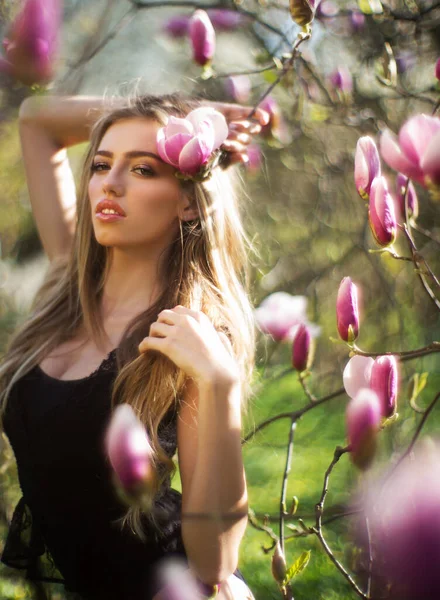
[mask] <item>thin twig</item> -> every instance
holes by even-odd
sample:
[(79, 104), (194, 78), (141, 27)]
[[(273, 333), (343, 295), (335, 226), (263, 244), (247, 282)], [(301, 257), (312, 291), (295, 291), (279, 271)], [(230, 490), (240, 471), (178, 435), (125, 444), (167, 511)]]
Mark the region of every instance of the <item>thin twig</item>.
[(296, 421), (292, 419), (289, 433), (286, 462), (284, 470), (281, 491), (280, 507), (279, 522), (279, 528), (280, 534), (279, 536), (281, 548), (284, 554), (284, 518), (286, 510), (286, 496), (288, 477), (291, 470), (291, 466), (293, 450), (294, 433), (296, 428)]
[(311, 403), (314, 404), (316, 403), (316, 398), (309, 389), (305, 380), (305, 376), (302, 372), (298, 374), (298, 379), (302, 387), (305, 394)]
[(352, 346), (351, 353), (356, 355), (375, 358), (381, 356), (396, 356), (402, 361), (410, 360), (416, 358), (428, 355), (436, 352), (440, 352), (440, 342), (434, 341), (426, 346), (419, 349), (414, 350), (410, 351), (392, 352), (365, 352), (356, 346)]

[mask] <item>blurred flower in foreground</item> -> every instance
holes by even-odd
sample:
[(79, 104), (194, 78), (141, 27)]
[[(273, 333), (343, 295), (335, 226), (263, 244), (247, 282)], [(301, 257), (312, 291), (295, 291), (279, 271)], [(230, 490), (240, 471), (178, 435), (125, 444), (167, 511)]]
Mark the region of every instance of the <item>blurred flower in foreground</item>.
[(362, 12), (358, 11), (353, 11), (350, 16), (350, 21), (352, 28), (354, 32), (359, 32), (363, 30), (365, 26), (366, 18), (364, 14)]
[(353, 87), (353, 81), (352, 76), (348, 68), (343, 65), (337, 68), (330, 76), (330, 81), (333, 86), (345, 96), (351, 94)]
[(402, 221), (405, 213), (405, 192), (408, 185), (407, 199), (408, 216), (416, 219), (419, 211), (418, 206), (418, 198), (412, 181), (408, 184), (409, 179), (401, 173), (398, 173), (396, 181), (397, 194), (396, 192), (397, 205)]
[(364, 512), (359, 523), (359, 530), (367, 515), (375, 550), (374, 565), (375, 573), (385, 578), (391, 585), (389, 592), (387, 586), (377, 592), (377, 597), (382, 597), (385, 592), (386, 597), (395, 600), (435, 600), (439, 599), (440, 581), (440, 452), (438, 443), (416, 447), (391, 476), (382, 476), (375, 484), (371, 484), (367, 494), (362, 490)]
[(369, 467), (376, 451), (376, 439), (381, 423), (381, 411), (379, 399), (375, 393), (371, 390), (366, 388), (362, 388), (353, 399), (351, 399), (346, 408), (346, 414), (347, 436), (350, 447), (350, 453), (352, 461), (358, 468), (365, 469)]
[(186, 15), (178, 15), (170, 18), (166, 21), (164, 25), (164, 29), (167, 33), (173, 37), (183, 37), (187, 35), (189, 30), (190, 17)]
[(347, 394), (350, 398), (354, 398), (361, 389), (370, 387), (371, 373), (374, 362), (374, 358), (355, 355), (348, 362), (343, 373), (343, 384)]
[(336, 306), (337, 320), (337, 326), (339, 334), (342, 340), (351, 343), (357, 338), (359, 331), (358, 287), (352, 281), (350, 277), (343, 278), (339, 287)]
[(316, 18), (322, 17), (326, 18), (330, 18), (336, 16), (339, 12), (339, 6), (332, 0), (322, 0), (319, 4), (316, 11)]
[(61, 19), (61, 6), (59, 0), (26, 0), (21, 10), (11, 25), (3, 42), (6, 58), (0, 58), (0, 70), (27, 85), (49, 82), (53, 75), (54, 61), (58, 43), (58, 37)]
[(354, 173), (355, 183), (358, 193), (364, 200), (368, 200), (372, 183), (375, 178), (381, 175), (380, 157), (374, 140), (368, 136), (364, 136), (358, 139), (356, 147)]
[(255, 311), (255, 319), (262, 332), (269, 334), (277, 341), (293, 341), (296, 333), (301, 324), (306, 324), (309, 328), (312, 336), (318, 336), (321, 329), (317, 326), (308, 322), (306, 314), (307, 300), (306, 296), (293, 296), (285, 292), (277, 292), (266, 297), (259, 307)]
[(250, 144), (247, 149), (248, 162), (246, 164), (247, 168), (250, 173), (255, 173), (259, 171), (261, 167), (263, 162), (261, 150), (258, 144)]
[(250, 78), (246, 75), (237, 75), (235, 76), (229, 76), (225, 81), (225, 87), (228, 94), (235, 102), (241, 103), (245, 103), (249, 100), (251, 89), (251, 83)]
[(438, 80), (440, 80), (440, 58), (439, 58), (436, 63), (435, 68), (435, 75)]
[(386, 180), (383, 176), (375, 178), (371, 186), (370, 192), (369, 213), (369, 221), (371, 230), (376, 241), (381, 247), (387, 247), (395, 242), (397, 231), (397, 224), (395, 214), (393, 198), (389, 192)]
[(311, 335), (307, 325), (301, 324), (298, 328), (293, 340), (292, 351), (292, 362), (293, 368), (300, 372), (301, 372), (307, 369), (311, 361)]
[(372, 367), (370, 387), (378, 396), (381, 406), (381, 412), (384, 417), (391, 417), (394, 413), (396, 409), (397, 396), (398, 392), (398, 375), (397, 362), (395, 356), (387, 355), (376, 358)]
[(249, 19), (244, 15), (235, 10), (225, 9), (208, 9), (207, 13), (214, 27), (215, 28), (221, 31), (229, 31), (234, 30), (243, 25)]
[(106, 434), (106, 451), (114, 471), (124, 490), (130, 494), (149, 488), (154, 476), (154, 471), (150, 459), (152, 451), (147, 433), (143, 425), (136, 416), (131, 406), (127, 404), (118, 405), (114, 412)]
[(189, 32), (193, 50), (193, 57), (196, 63), (202, 66), (205, 66), (212, 61), (215, 51), (215, 46), (216, 40), (214, 28), (207, 13), (203, 10), (198, 9), (193, 14), (190, 20), (189, 28)]
[(417, 181), (434, 193), (435, 197), (440, 193), (440, 118), (421, 114), (409, 119), (401, 128), (397, 138), (389, 129), (385, 130), (380, 139), (380, 147), (381, 155), (390, 167)]

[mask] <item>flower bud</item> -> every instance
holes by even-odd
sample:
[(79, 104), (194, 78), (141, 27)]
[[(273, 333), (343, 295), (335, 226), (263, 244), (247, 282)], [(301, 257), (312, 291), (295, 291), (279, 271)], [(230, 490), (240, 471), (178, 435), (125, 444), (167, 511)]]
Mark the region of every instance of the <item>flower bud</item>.
[(106, 450), (111, 464), (124, 490), (131, 492), (140, 487), (149, 485), (153, 476), (153, 470), (150, 459), (152, 451), (147, 433), (143, 424), (139, 421), (130, 405), (121, 403), (114, 411), (106, 436)]
[(194, 12), (191, 18), (189, 26), (189, 31), (193, 52), (193, 57), (196, 63), (202, 66), (207, 65), (212, 59), (214, 55), (216, 38), (214, 29), (208, 15), (204, 10), (199, 9)]
[(376, 440), (381, 422), (381, 407), (377, 394), (369, 389), (363, 388), (358, 393), (347, 405), (346, 414), (347, 437), (349, 443), (352, 462), (360, 469), (364, 469), (368, 468), (372, 461), (376, 450)]
[(366, 20), (365, 16), (362, 12), (358, 11), (353, 11), (350, 16), (350, 20), (351, 26), (354, 32), (358, 32), (364, 29)]
[(368, 200), (373, 180), (381, 174), (381, 168), (379, 154), (375, 143), (370, 136), (365, 136), (358, 139), (356, 148), (354, 174), (356, 187), (359, 194), (364, 200)]
[(354, 398), (362, 388), (370, 388), (371, 372), (374, 362), (373, 358), (355, 355), (348, 362), (343, 373), (343, 384), (347, 394), (350, 398)]
[(251, 90), (251, 83), (250, 78), (246, 75), (238, 75), (234, 76), (230, 76), (226, 79), (225, 84), (226, 92), (235, 102), (240, 103), (246, 103), (249, 99), (250, 94)]
[(382, 416), (387, 418), (393, 415), (396, 409), (398, 386), (398, 374), (397, 363), (395, 357), (391, 355), (385, 355), (376, 359), (372, 367), (370, 387), (378, 396), (380, 403)]
[(350, 94), (353, 89), (353, 80), (350, 72), (347, 67), (343, 66), (339, 66), (330, 76), (330, 81), (333, 86), (338, 90), (344, 94)]
[(440, 80), (440, 58), (439, 58), (436, 63), (435, 68), (435, 75), (438, 80)]
[(393, 200), (388, 190), (387, 183), (384, 177), (381, 176), (374, 179), (370, 191), (369, 214), (369, 221), (371, 230), (376, 241), (380, 246), (384, 247), (388, 246), (396, 240), (397, 226)]
[(359, 322), (358, 293), (357, 286), (353, 283), (350, 277), (345, 277), (341, 282), (338, 292), (336, 308), (337, 316), (337, 326), (339, 334), (342, 340), (351, 343), (357, 338), (359, 331)]
[[(398, 173), (396, 182), (397, 192), (397, 198), (399, 209), (403, 218), (405, 211), (405, 193), (407, 186), (408, 182), (408, 178), (404, 175), (402, 173)], [(418, 215), (418, 200), (416, 192), (414, 186), (411, 181), (408, 186), (407, 197), (407, 202), (408, 216), (416, 219)]]
[(272, 558), (271, 566), (272, 574), (276, 582), (280, 584), (282, 583), (286, 574), (287, 567), (284, 555), (279, 542), (277, 542), (275, 548)]
[(310, 32), (310, 26), (314, 18), (318, 4), (319, 4), (319, 0), (290, 0), (290, 13), (293, 20), (296, 24), (302, 27), (304, 32)]
[(311, 340), (311, 335), (306, 325), (301, 324), (298, 328), (293, 341), (292, 350), (292, 362), (293, 368), (300, 372), (306, 370), (308, 366), (310, 358)]

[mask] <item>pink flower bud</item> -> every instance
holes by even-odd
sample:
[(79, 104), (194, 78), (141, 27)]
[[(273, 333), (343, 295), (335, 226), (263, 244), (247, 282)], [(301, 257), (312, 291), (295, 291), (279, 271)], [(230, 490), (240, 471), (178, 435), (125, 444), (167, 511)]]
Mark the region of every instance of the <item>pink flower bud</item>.
[(350, 72), (347, 67), (343, 66), (339, 66), (330, 76), (330, 81), (333, 86), (338, 90), (345, 94), (350, 94), (353, 89), (353, 80)]
[(435, 75), (438, 80), (440, 80), (440, 58), (439, 58), (436, 63), (435, 68)]
[(353, 11), (351, 14), (350, 19), (351, 25), (354, 32), (358, 32), (363, 30), (365, 26), (366, 19), (364, 14), (362, 12), (358, 11)]
[(396, 409), (398, 386), (398, 376), (397, 363), (394, 356), (385, 355), (387, 356), (378, 357), (374, 362), (371, 373), (371, 381), (370, 385), (372, 390), (377, 394), (380, 402), (382, 416), (387, 417), (392, 416)]
[(166, 33), (173, 37), (182, 37), (186, 36), (189, 30), (190, 17), (186, 15), (179, 15), (170, 18), (166, 21), (164, 25), (164, 29)]
[(313, 336), (319, 335), (320, 328), (308, 322), (306, 313), (307, 303), (307, 298), (303, 296), (293, 296), (285, 292), (277, 292), (268, 296), (255, 311), (255, 319), (262, 332), (270, 335), (277, 341), (293, 341), (298, 328), (302, 323), (307, 324)]
[(129, 492), (138, 487), (149, 483), (153, 475), (153, 470), (150, 459), (152, 451), (145, 428), (136, 416), (131, 406), (127, 404), (122, 404), (117, 407), (114, 412), (106, 434), (106, 450), (111, 464), (123, 488)]
[(401, 128), (398, 138), (389, 130), (385, 130), (380, 139), (380, 153), (390, 167), (429, 188), (434, 190), (440, 188), (440, 118), (421, 114), (410, 118)]
[[(396, 182), (397, 192), (396, 196), (399, 208), (402, 218), (405, 213), (405, 193), (408, 181), (407, 177), (401, 173), (398, 173)], [(414, 186), (412, 182), (410, 182), (408, 187), (407, 196), (407, 200), (408, 216), (415, 218), (417, 218), (419, 210), (418, 209), (418, 200), (416, 192)]]
[(235, 10), (223, 9), (208, 9), (207, 13), (215, 29), (222, 31), (231, 31), (235, 30), (248, 21), (247, 17), (241, 13)]
[(306, 325), (301, 324), (298, 328), (293, 341), (292, 350), (292, 362), (293, 368), (300, 372), (301, 372), (307, 369), (310, 357), (311, 335)]
[(344, 277), (339, 287), (336, 306), (337, 318), (337, 326), (339, 334), (342, 340), (351, 343), (358, 337), (359, 329), (358, 289), (349, 277)]
[(359, 194), (364, 200), (368, 200), (373, 180), (381, 174), (381, 168), (379, 154), (375, 143), (372, 138), (368, 136), (360, 137), (356, 146), (354, 174), (356, 187)]
[(10, 27), (7, 36), (3, 43), (6, 59), (0, 58), (0, 70), (14, 77), (27, 85), (38, 83), (45, 83), (53, 77), (53, 64), (58, 42), (58, 34), (61, 18), (61, 9), (60, 0), (26, 0), (16, 18)]
[(350, 398), (354, 398), (362, 388), (370, 388), (371, 372), (374, 362), (373, 358), (355, 355), (348, 362), (343, 373), (343, 384), (347, 394)]
[(225, 82), (225, 87), (228, 94), (235, 102), (240, 103), (246, 103), (249, 99), (250, 94), (251, 90), (251, 83), (250, 78), (246, 75), (237, 75), (228, 77)]
[(204, 10), (199, 9), (194, 12), (191, 18), (189, 28), (189, 32), (193, 50), (193, 57), (195, 62), (202, 66), (207, 65), (213, 58), (215, 51), (215, 44), (216, 40), (215, 33), (213, 26), (208, 15)]
[(381, 422), (381, 409), (379, 400), (377, 396), (372, 390), (364, 388), (359, 391), (355, 398), (348, 403), (346, 411), (347, 436), (350, 447), (351, 457), (354, 464), (361, 469), (366, 469), (371, 463), (376, 450), (376, 440)]
[(286, 574), (287, 568), (286, 561), (282, 550), (279, 542), (277, 542), (275, 548), (274, 552), (272, 556), (271, 566), (272, 574), (274, 578), (277, 583), (281, 584)]
[(370, 192), (369, 213), (369, 221), (371, 230), (377, 242), (380, 246), (385, 247), (393, 243), (396, 239), (397, 227), (393, 200), (388, 190), (387, 183), (384, 177), (380, 176), (373, 180)]

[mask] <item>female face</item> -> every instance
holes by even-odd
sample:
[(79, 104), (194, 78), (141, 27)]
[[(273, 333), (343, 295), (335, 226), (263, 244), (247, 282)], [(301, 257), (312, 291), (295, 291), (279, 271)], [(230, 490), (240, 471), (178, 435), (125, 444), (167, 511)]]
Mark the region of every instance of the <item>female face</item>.
[[(156, 133), (161, 126), (157, 122), (141, 118), (132, 118), (119, 121), (112, 125), (103, 136), (93, 160), (91, 177), (88, 188), (94, 233), (99, 244), (127, 249), (139, 248), (144, 249), (163, 248), (177, 236), (179, 229), (178, 218), (195, 218), (188, 211), (182, 212), (188, 202), (183, 195), (172, 166), (163, 162), (157, 154), (156, 145)], [(124, 216), (112, 216), (104, 214), (114, 209)], [(110, 201), (107, 210), (101, 201)]]

